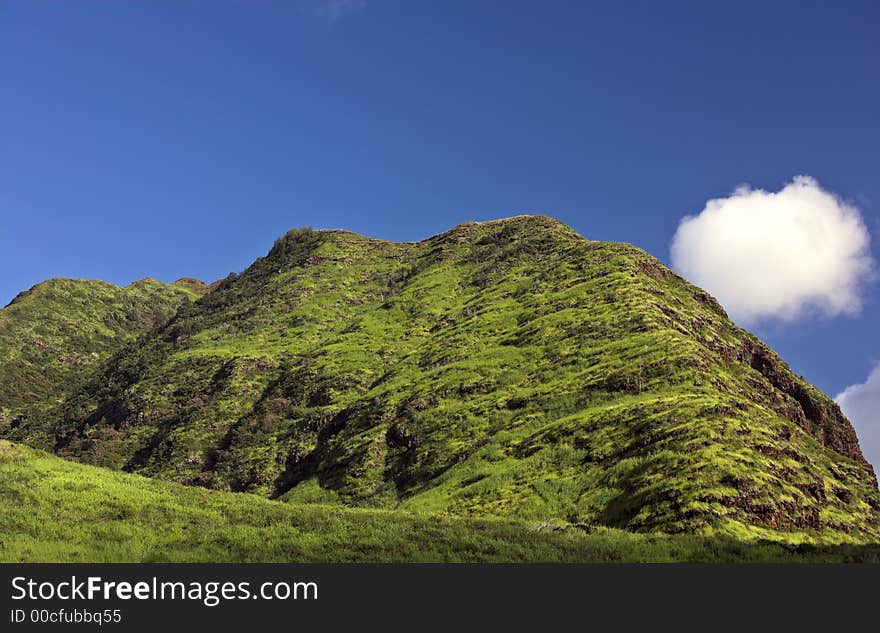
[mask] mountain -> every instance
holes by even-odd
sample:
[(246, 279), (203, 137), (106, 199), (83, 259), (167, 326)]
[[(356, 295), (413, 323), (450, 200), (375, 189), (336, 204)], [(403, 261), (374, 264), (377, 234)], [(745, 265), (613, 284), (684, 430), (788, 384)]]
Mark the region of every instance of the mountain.
[(164, 284), (153, 279), (145, 279), (121, 288), (105, 282), (68, 279), (51, 279), (21, 293), (7, 306), (0, 311), (0, 431), (9, 434), (28, 419), (52, 404), (59, 402), (96, 367), (134, 338), (165, 322), (183, 303), (197, 298), (206, 292), (208, 286), (194, 279), (182, 279), (172, 284)]
[(834, 402), (795, 374), (770, 348), (733, 324), (716, 301), (632, 245), (587, 240), (558, 221), (540, 216), (522, 216), (499, 221), (465, 224), (419, 243), (392, 243), (341, 231), (292, 230), (240, 275), (232, 275), (195, 302), (184, 302), (174, 316), (99, 364), (65, 400), (19, 426), (15, 439), (38, 445), (43, 437), (57, 454), (91, 464), (218, 490), (251, 492), (296, 504), (316, 502), (468, 517), (502, 517), (591, 530), (599, 526), (643, 532), (726, 534), (734, 537), (872, 541), (880, 539), (880, 497), (874, 472), (861, 454), (855, 432)]
[(581, 529), (508, 519), (423, 515), (395, 511), (284, 503), (246, 494), (216, 492), (73, 463), (21, 445), (0, 442), (0, 562), (257, 562), (280, 561), (315, 562), (684, 562), (880, 562), (880, 546), (752, 543), (717, 536), (640, 534), (599, 527), (588, 533)]

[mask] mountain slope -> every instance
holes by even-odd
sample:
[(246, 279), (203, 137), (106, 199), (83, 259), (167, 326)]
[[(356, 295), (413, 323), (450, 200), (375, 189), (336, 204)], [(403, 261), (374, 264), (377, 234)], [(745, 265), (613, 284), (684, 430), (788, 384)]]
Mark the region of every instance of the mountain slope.
[(296, 506), (244, 494), (213, 492), (77, 464), (0, 440), (0, 562), (351, 562), (484, 561), (509, 562), (613, 562), (636, 561), (748, 562), (759, 561), (796, 562), (879, 561), (879, 546), (837, 545), (746, 543), (722, 537), (639, 535), (601, 527), (588, 534), (579, 529), (533, 524), (514, 519), (468, 519), (316, 505)]
[(255, 492), (292, 501), (315, 500), (476, 516), (507, 516), (645, 531), (720, 531), (739, 536), (798, 530), (836, 538), (878, 539), (880, 501), (874, 473), (861, 454), (853, 428), (832, 401), (798, 377), (768, 348), (730, 322), (716, 301), (634, 246), (588, 241), (559, 222), (545, 217), (519, 217), (501, 221), (466, 224), (423, 242), (396, 244), (342, 232), (292, 231), (239, 276), (231, 276), (198, 302), (184, 306), (169, 322), (104, 364), (47, 422), (57, 453), (90, 463), (217, 489)]
[(173, 284), (164, 284), (152, 279), (145, 279), (121, 288), (105, 282), (67, 279), (51, 279), (21, 293), (7, 306), (0, 311), (0, 431), (14, 429), (28, 417), (59, 401), (94, 368), (134, 337), (159, 325), (175, 313), (181, 304), (203, 295), (207, 287), (197, 280), (183, 279)]

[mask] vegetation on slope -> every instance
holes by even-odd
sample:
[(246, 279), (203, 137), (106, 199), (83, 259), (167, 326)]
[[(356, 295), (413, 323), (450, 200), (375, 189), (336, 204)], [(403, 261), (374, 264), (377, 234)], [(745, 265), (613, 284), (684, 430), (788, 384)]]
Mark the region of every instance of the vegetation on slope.
[(394, 244), (343, 232), (292, 231), (239, 276), (231, 276), (205, 297), (183, 307), (170, 321), (105, 363), (61, 408), (29, 425), (34, 435), (49, 434), (58, 453), (87, 462), (215, 489), (254, 492), (296, 503), (309, 501), (478, 517), (502, 517), (591, 528), (603, 526), (639, 531), (692, 532), (838, 542), (880, 539), (880, 497), (873, 472), (862, 456), (853, 429), (830, 399), (795, 375), (764, 345), (732, 324), (714, 300), (632, 245), (588, 241), (560, 223), (545, 217), (519, 217), (503, 221), (467, 224), (420, 243)]
[(769, 543), (744, 543), (721, 537), (638, 535), (602, 527), (589, 534), (574, 528), (553, 528), (515, 520), (473, 519), (315, 505), (295, 506), (247, 494), (219, 493), (76, 464), (28, 448), (0, 441), (0, 562), (155, 562), (166, 561), (243, 562), (394, 562), (429, 561), (580, 562), (665, 561), (679, 562), (802, 561), (878, 561), (880, 547), (802, 545), (793, 548)]
[(121, 288), (105, 282), (67, 279), (51, 279), (21, 293), (7, 306), (0, 311), (0, 432), (13, 433), (16, 428), (54, 403), (58, 403), (98, 365), (120, 349), (127, 341), (156, 327), (173, 315), (181, 304), (204, 294), (206, 286), (197, 280), (184, 279), (169, 285), (148, 278)]

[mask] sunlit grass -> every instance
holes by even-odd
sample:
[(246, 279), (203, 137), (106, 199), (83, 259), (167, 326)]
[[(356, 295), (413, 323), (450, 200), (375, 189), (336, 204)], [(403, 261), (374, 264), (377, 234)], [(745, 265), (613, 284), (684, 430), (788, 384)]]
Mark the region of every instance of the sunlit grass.
[(433, 561), (558, 562), (686, 562), (823, 561), (878, 560), (880, 547), (816, 546), (784, 547), (767, 542), (744, 542), (725, 534), (710, 536), (637, 535), (609, 528), (597, 528), (589, 532), (548, 522), (492, 519), (467, 519), (451, 516), (350, 508), (321, 504), (301, 505), (272, 501), (250, 494), (212, 492), (76, 464), (27, 448), (0, 441), (0, 562), (157, 562), (161, 561), (246, 562), (408, 562)]

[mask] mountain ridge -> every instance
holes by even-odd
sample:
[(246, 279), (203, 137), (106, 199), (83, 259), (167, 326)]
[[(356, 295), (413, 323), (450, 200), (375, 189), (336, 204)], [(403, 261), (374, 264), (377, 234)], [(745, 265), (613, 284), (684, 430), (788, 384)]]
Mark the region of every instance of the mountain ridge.
[[(221, 490), (250, 491), (295, 502), (317, 498), (345, 504), (480, 516), (542, 517), (566, 523), (673, 532), (719, 530), (735, 535), (769, 530), (823, 532), (877, 538), (880, 503), (875, 474), (860, 452), (854, 430), (831, 399), (795, 375), (770, 348), (730, 322), (719, 303), (635, 246), (586, 240), (561, 222), (545, 216), (516, 216), (500, 220), (465, 224), (418, 242), (391, 243), (340, 230), (288, 232), (241, 274), (228, 277), (195, 302), (183, 304), (171, 318), (120, 351), (53, 412), (31, 426), (58, 454), (90, 463)], [(38, 444), (24, 432), (13, 438)]]

